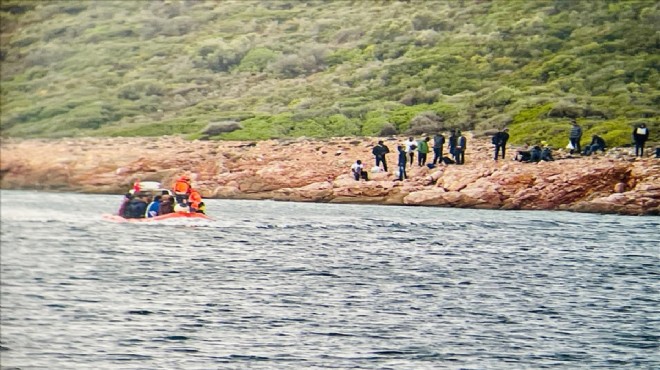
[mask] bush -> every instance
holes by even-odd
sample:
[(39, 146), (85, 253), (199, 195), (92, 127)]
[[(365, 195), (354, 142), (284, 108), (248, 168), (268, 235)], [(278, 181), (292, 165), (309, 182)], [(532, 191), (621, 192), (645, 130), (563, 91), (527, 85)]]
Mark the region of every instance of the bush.
[(203, 134), (209, 136), (216, 136), (225, 133), (234, 131), (239, 130), (243, 128), (239, 122), (233, 121), (223, 121), (221, 122), (212, 122), (207, 125), (201, 132)]
[(407, 131), (408, 134), (415, 135), (419, 135), (425, 133), (432, 133), (442, 131), (444, 128), (444, 122), (443, 118), (438, 115), (434, 112), (427, 111), (420, 114), (413, 118), (410, 124), (410, 127)]
[(548, 117), (559, 118), (576, 118), (584, 116), (584, 109), (580, 106), (576, 104), (565, 101), (560, 101), (552, 107), (552, 108), (548, 113)]
[(411, 89), (405, 92), (398, 102), (408, 106), (420, 104), (430, 104), (436, 102), (438, 98), (439, 94), (439, 90), (431, 91), (427, 91), (422, 88), (414, 88), (416, 89)]
[(262, 47), (258, 47), (250, 50), (242, 59), (238, 68), (239, 71), (250, 72), (261, 72), (265, 70), (269, 63), (277, 59), (280, 54), (268, 48)]
[(383, 125), (379, 133), (379, 136), (393, 136), (398, 134), (398, 132), (395, 126), (390, 123), (385, 123), (387, 124)]

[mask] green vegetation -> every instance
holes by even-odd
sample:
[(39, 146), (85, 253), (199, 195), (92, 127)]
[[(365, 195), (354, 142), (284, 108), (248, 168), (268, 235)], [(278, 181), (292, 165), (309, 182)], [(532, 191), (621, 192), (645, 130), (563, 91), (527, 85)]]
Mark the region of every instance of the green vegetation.
[[(485, 132), (509, 125), (513, 143), (545, 141), (564, 147), (572, 117), (582, 124), (586, 135), (601, 133), (610, 145), (629, 145), (633, 125), (644, 122), (650, 127), (653, 141), (660, 141), (658, 110), (660, 106), (660, 3), (654, 0), (563, 0), (327, 1), (323, 0), (231, 1), (168, 0), (164, 1), (63, 1), (3, 0), (0, 4), (1, 119), (0, 132), (4, 137), (137, 136), (180, 134), (193, 138), (248, 140), (302, 136), (319, 137), (430, 133), (455, 127)], [(211, 136), (201, 134), (210, 122), (237, 121), (236, 130)]]

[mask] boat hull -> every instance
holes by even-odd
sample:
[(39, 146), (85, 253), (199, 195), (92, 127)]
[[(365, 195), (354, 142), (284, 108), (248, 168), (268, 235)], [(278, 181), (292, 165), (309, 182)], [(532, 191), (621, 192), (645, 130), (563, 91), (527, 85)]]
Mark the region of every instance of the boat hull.
[(101, 217), (105, 220), (115, 222), (155, 222), (163, 220), (172, 219), (178, 219), (182, 218), (193, 219), (204, 219), (211, 220), (213, 219), (202, 213), (173, 212), (175, 213), (171, 213), (148, 218), (125, 218), (118, 215), (105, 214)]

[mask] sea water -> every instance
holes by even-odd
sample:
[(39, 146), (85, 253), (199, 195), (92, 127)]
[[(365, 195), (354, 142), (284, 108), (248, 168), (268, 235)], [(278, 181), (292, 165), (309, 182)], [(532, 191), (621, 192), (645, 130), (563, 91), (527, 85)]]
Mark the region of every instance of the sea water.
[(420, 207), (296, 203), (263, 201), (207, 200), (207, 212), (214, 220), (175, 219), (154, 223), (117, 223), (103, 220), (102, 213), (115, 213), (123, 196), (17, 191), (1, 191), (1, 302), (0, 361), (3, 369), (291, 369), (318, 368), (405, 369), (518, 369), (565, 368), (660, 369), (660, 239), (660, 218), (536, 211), (499, 211)]

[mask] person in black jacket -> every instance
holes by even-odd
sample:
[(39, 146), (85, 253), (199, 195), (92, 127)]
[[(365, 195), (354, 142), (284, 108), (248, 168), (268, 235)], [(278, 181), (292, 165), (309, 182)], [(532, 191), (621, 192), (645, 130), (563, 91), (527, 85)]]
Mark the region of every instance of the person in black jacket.
[(465, 155), (467, 139), (466, 138), (461, 132), (462, 131), (457, 131), (456, 135), (457, 135), (455, 151), (455, 158), (456, 164), (463, 165), (465, 161)]
[(649, 134), (649, 130), (644, 123), (643, 123), (634, 129), (633, 134), (633, 138), (635, 145), (635, 155), (643, 158), (645, 142), (648, 140)]
[(586, 146), (583, 154), (586, 155), (591, 155), (591, 154), (596, 152), (596, 151), (600, 150), (604, 152), (605, 150), (606, 145), (604, 139), (597, 135), (593, 135), (591, 143), (587, 146)]
[(398, 166), (399, 176), (398, 181), (402, 181), (407, 178), (406, 170), (407, 158), (405, 147), (402, 145), (397, 146), (398, 152)]
[(128, 204), (129, 204), (133, 197), (131, 193), (129, 192), (127, 193), (126, 193), (118, 211), (118, 215), (124, 217), (125, 217)]
[(125, 214), (124, 218), (144, 218), (148, 204), (147, 204), (146, 200), (141, 197), (134, 197), (128, 204), (126, 208)]
[(456, 155), (455, 150), (457, 138), (456, 131), (455, 129), (451, 129), (450, 132), (448, 140), (448, 149), (449, 153), (453, 158), (455, 162), (456, 159)]
[(373, 147), (372, 153), (375, 157), (375, 165), (376, 167), (380, 167), (380, 163), (382, 162), (384, 171), (387, 172), (387, 169), (386, 154), (389, 153), (389, 148), (385, 145), (383, 141), (381, 141), (383, 140), (379, 141), (377, 145)]
[(502, 130), (497, 132), (493, 137), (491, 142), (495, 145), (494, 160), (497, 161), (498, 159), (498, 155), (501, 149), (502, 154), (501, 157), (503, 160), (505, 157), (506, 145), (509, 138), (508, 129), (507, 127)]
[(445, 141), (445, 137), (441, 134), (437, 133), (434, 137), (433, 150), (434, 154), (433, 163), (434, 164), (440, 163), (442, 161), (443, 153), (443, 146)]

